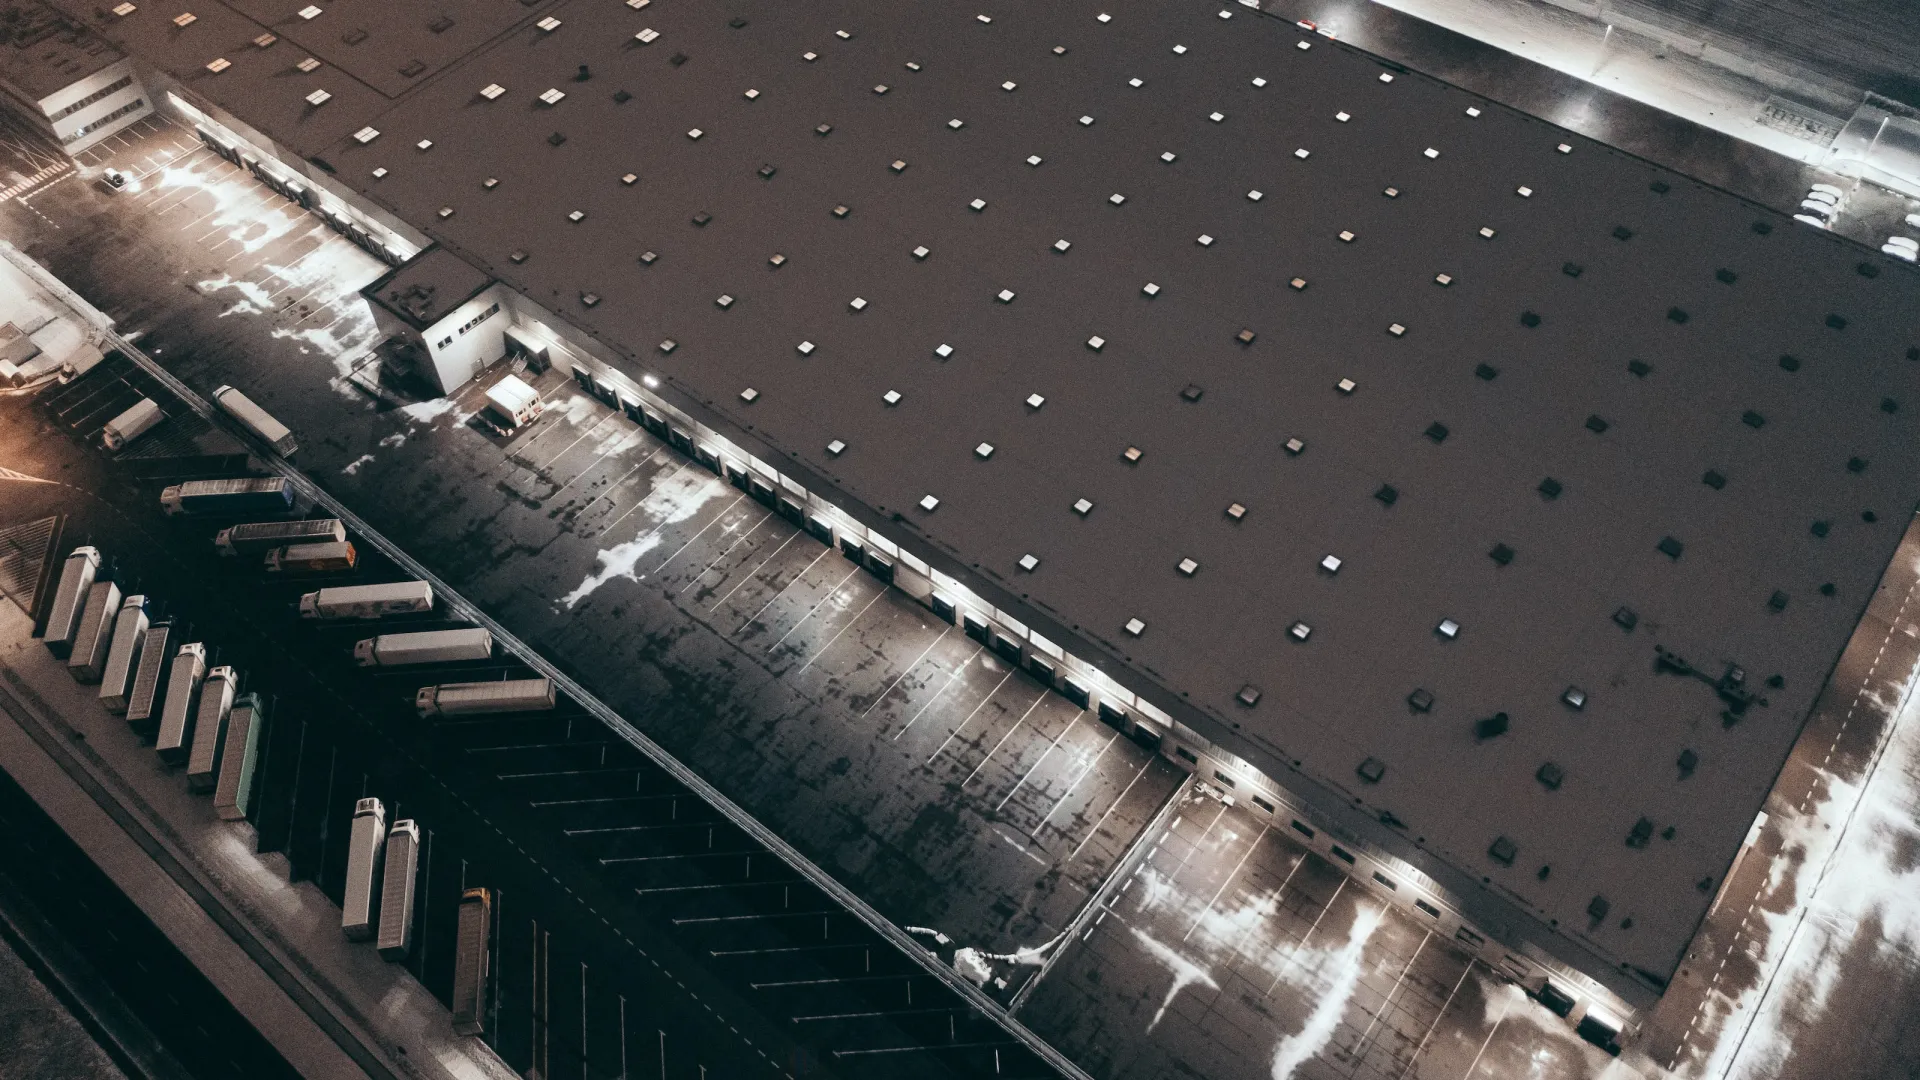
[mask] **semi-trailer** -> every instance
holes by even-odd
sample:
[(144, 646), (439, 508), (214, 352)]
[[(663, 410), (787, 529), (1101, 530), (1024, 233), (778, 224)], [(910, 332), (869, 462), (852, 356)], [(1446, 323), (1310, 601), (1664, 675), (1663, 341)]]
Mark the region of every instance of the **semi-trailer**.
[(145, 635), (125, 714), (129, 727), (142, 738), (152, 738), (156, 733), (159, 715), (164, 706), (164, 690), (174, 657), (169, 648), (173, 629), (171, 620), (163, 619), (150, 625)]
[(220, 530), (215, 539), (216, 551), (225, 556), (262, 554), (287, 545), (317, 543), (340, 542), (346, 540), (346, 529), (340, 520), (332, 518), (257, 522), (236, 525)]
[(139, 402), (109, 420), (103, 429), (101, 438), (105, 449), (111, 452), (118, 452), (156, 426), (167, 417), (157, 404), (150, 399), (142, 398)]
[(228, 513), (239, 514), (285, 512), (294, 505), (294, 491), (291, 481), (284, 477), (255, 477), (192, 481), (166, 487), (160, 495), (161, 508), (169, 515), (212, 513)]
[(421, 717), (472, 715), (495, 713), (542, 711), (554, 709), (556, 700), (554, 686), (548, 678), (442, 684), (420, 688), (416, 695), (416, 707)]
[(369, 797), (358, 800), (351, 824), (345, 886), (342, 909), (342, 929), (348, 940), (363, 941), (374, 937), (376, 930), (378, 879), (386, 834), (384, 808), (379, 798)]
[(217, 816), (224, 820), (243, 820), (248, 815), (262, 729), (266, 722), (266, 711), (257, 694), (249, 693), (237, 697), (229, 714), (214, 790), (213, 806)]
[(235, 695), (237, 675), (232, 666), (222, 665), (212, 669), (202, 684), (187, 763), (186, 776), (188, 791), (199, 794), (210, 793), (215, 787), (220, 756)]
[(373, 619), (392, 614), (427, 612), (433, 609), (432, 587), (424, 580), (370, 585), (327, 588), (303, 595), (298, 608), (302, 617), (318, 619)]
[(137, 594), (124, 599), (114, 622), (112, 636), (98, 696), (107, 711), (114, 714), (124, 714), (128, 706), (128, 699), (149, 626), (146, 595)]
[(320, 573), (353, 570), (357, 564), (357, 552), (352, 542), (334, 542), (291, 545), (275, 549), (267, 553), (264, 560), (264, 568), (271, 573)]
[(297, 443), (289, 429), (236, 388), (224, 384), (213, 391), (211, 398), (215, 404), (282, 457), (290, 457), (297, 451)]
[(492, 639), (490, 632), (482, 627), (381, 635), (358, 641), (353, 651), (356, 662), (362, 667), (389, 667), (419, 664), (482, 660), (491, 657)]
[(117, 582), (96, 580), (90, 590), (67, 662), (69, 673), (82, 685), (100, 682), (111, 643), (113, 623), (122, 599)]
[(411, 818), (395, 822), (388, 835), (385, 849), (382, 888), (376, 945), (379, 955), (389, 961), (403, 960), (410, 951), (413, 938), (413, 917), (420, 839), (419, 827)]
[(69, 659), (73, 639), (101, 562), (99, 550), (90, 546), (83, 546), (75, 549), (65, 560), (54, 594), (42, 642), (57, 659)]
[(156, 734), (155, 751), (166, 765), (175, 766), (185, 763), (189, 751), (200, 688), (206, 673), (206, 652), (204, 644), (195, 642), (182, 645), (173, 660), (160, 722)]
[(457, 920), (455, 964), (451, 1005), (453, 1033), (461, 1035), (484, 1035), (486, 1024), (486, 1006), (490, 982), (491, 894), (486, 888), (468, 888), (463, 893)]

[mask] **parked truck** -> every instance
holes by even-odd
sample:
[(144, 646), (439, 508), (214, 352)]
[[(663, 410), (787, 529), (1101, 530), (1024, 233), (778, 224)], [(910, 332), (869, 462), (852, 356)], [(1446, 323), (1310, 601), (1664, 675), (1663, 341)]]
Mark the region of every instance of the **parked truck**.
[(386, 840), (376, 947), (381, 957), (389, 961), (403, 960), (410, 951), (413, 938), (413, 920), (420, 840), (419, 828), (411, 818), (395, 822)]
[(101, 437), (104, 447), (111, 452), (118, 452), (166, 419), (165, 414), (156, 403), (143, 397), (139, 402), (109, 420), (103, 429)]
[(416, 707), (421, 717), (476, 715), (481, 714), (553, 710), (556, 701), (554, 687), (549, 678), (532, 679), (442, 684), (420, 688), (416, 695)]
[(314, 573), (341, 572), (354, 569), (357, 564), (357, 552), (352, 542), (341, 541), (291, 545), (275, 549), (266, 554), (264, 564), (266, 571), (274, 573)]
[(505, 432), (510, 434), (539, 417), (544, 409), (544, 403), (534, 388), (514, 375), (508, 375), (486, 391), (488, 419)]
[(187, 762), (186, 775), (188, 791), (198, 794), (210, 793), (215, 787), (219, 762), (237, 686), (237, 674), (231, 666), (221, 665), (209, 672), (201, 687)]
[(93, 684), (100, 682), (111, 643), (112, 627), (122, 599), (117, 583), (110, 580), (102, 581), (96, 580), (89, 591), (88, 597), (79, 625), (76, 630), (67, 664), (70, 675), (81, 684)]
[(89, 546), (75, 548), (65, 561), (56, 587), (42, 642), (56, 658), (65, 659), (70, 657), (73, 640), (101, 562), (99, 550)]
[(489, 994), (491, 937), (491, 894), (486, 888), (468, 888), (462, 894), (457, 924), (454, 961), (455, 965), (451, 1004), (453, 1033), (461, 1035), (484, 1035), (486, 1024), (486, 1007)]
[(169, 515), (212, 513), (238, 514), (284, 512), (294, 505), (294, 492), (291, 481), (284, 477), (263, 477), (192, 481), (166, 487), (160, 497), (161, 508)]
[(342, 909), (342, 929), (348, 940), (363, 941), (375, 937), (382, 854), (386, 835), (384, 808), (379, 798), (361, 798), (356, 805), (350, 829), (347, 870)]
[(236, 525), (220, 530), (215, 539), (215, 549), (225, 556), (262, 554), (287, 545), (316, 543), (341, 542), (347, 538), (344, 525), (339, 519), (322, 518), (316, 519), (257, 522)]
[(114, 621), (111, 642), (102, 676), (98, 697), (109, 713), (124, 714), (149, 625), (147, 596), (137, 594), (124, 599)]
[(356, 662), (362, 667), (390, 667), (419, 664), (482, 660), (491, 657), (492, 639), (490, 632), (482, 627), (461, 629), (381, 635), (358, 641), (353, 651)]
[(298, 608), (302, 617), (318, 619), (374, 619), (393, 614), (427, 612), (433, 609), (433, 596), (431, 586), (422, 581), (327, 588), (303, 595)]
[(283, 457), (290, 457), (297, 451), (297, 443), (289, 429), (236, 388), (224, 384), (213, 391), (211, 399), (222, 410)]
[(189, 753), (200, 688), (206, 673), (206, 651), (203, 643), (182, 644), (173, 661), (160, 722), (156, 733), (155, 750), (162, 762), (171, 766), (184, 764)]
[(266, 722), (265, 710), (257, 694), (249, 693), (236, 698), (229, 715), (213, 792), (213, 805), (217, 816), (224, 820), (244, 820), (248, 813), (262, 730)]
[(163, 707), (166, 682), (174, 658), (169, 649), (173, 628), (171, 620), (163, 619), (149, 624), (139, 655), (138, 664), (127, 702), (125, 716), (130, 728), (140, 737), (150, 739), (156, 734), (159, 715)]

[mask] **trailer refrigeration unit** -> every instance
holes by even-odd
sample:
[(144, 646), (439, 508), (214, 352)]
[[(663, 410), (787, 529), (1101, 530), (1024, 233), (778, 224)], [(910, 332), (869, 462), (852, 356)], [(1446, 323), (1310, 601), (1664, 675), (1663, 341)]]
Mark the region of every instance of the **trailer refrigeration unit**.
[(211, 399), (222, 410), (283, 457), (290, 457), (297, 451), (297, 444), (290, 430), (240, 391), (230, 386), (223, 385), (212, 392)]
[(486, 888), (468, 888), (462, 895), (457, 923), (455, 965), (451, 1005), (453, 1033), (459, 1035), (484, 1035), (490, 973), (491, 894)]
[(382, 888), (376, 945), (380, 956), (389, 961), (404, 960), (410, 951), (413, 938), (413, 917), (420, 839), (419, 827), (411, 818), (395, 822), (388, 836), (385, 850)]
[(212, 668), (202, 685), (187, 763), (186, 778), (189, 791), (198, 794), (210, 793), (215, 788), (220, 756), (235, 696), (237, 675), (232, 667), (224, 665)]
[(263, 554), (277, 548), (297, 544), (340, 542), (346, 539), (345, 525), (337, 518), (314, 519), (245, 523), (220, 530), (215, 539), (215, 547), (223, 556)]
[(123, 715), (127, 710), (129, 696), (149, 627), (146, 596), (137, 594), (124, 599), (114, 623), (113, 632), (98, 696), (107, 712)]
[(181, 646), (173, 661), (155, 743), (156, 753), (165, 764), (172, 766), (184, 764), (188, 756), (199, 692), (206, 673), (206, 650), (202, 643), (189, 643)]
[(420, 688), (416, 695), (416, 707), (422, 717), (471, 715), (497, 713), (542, 711), (554, 709), (556, 700), (553, 683), (545, 678), (534, 679), (442, 684)]
[(121, 604), (121, 594), (116, 582), (96, 580), (90, 590), (80, 623), (75, 633), (68, 661), (69, 672), (78, 683), (93, 684), (100, 681), (111, 644), (113, 622)]
[(491, 656), (492, 640), (490, 632), (482, 627), (461, 629), (381, 635), (358, 641), (354, 649), (354, 659), (362, 667), (390, 667), (421, 664), (484, 660)]
[(305, 618), (324, 619), (375, 619), (391, 614), (429, 612), (433, 607), (432, 587), (426, 582), (413, 581), (371, 585), (326, 588), (302, 596), (299, 607), (300, 615)]
[(156, 734), (159, 715), (164, 706), (164, 690), (174, 657), (169, 649), (173, 629), (171, 621), (163, 619), (150, 625), (146, 632), (125, 713), (130, 728), (142, 738), (151, 739)]
[(376, 911), (381, 863), (386, 831), (383, 805), (378, 798), (369, 797), (358, 800), (351, 825), (341, 927), (349, 940), (362, 941), (374, 938), (376, 931)]
[(261, 731), (266, 722), (265, 710), (257, 694), (249, 693), (236, 699), (229, 715), (214, 788), (213, 806), (218, 817), (224, 820), (242, 820), (247, 817), (259, 751)]
[(284, 477), (259, 477), (192, 481), (166, 487), (161, 493), (160, 501), (163, 511), (170, 515), (211, 513), (242, 514), (287, 512), (294, 504), (294, 491), (290, 480)]
[(160, 423), (166, 418), (159, 406), (150, 399), (142, 398), (139, 402), (109, 420), (103, 429), (101, 438), (105, 449), (111, 452), (118, 452)]
[(69, 659), (73, 639), (101, 562), (99, 551), (89, 545), (75, 549), (65, 561), (54, 594), (43, 642), (57, 659)]
[(290, 545), (269, 551), (264, 558), (264, 570), (273, 573), (315, 573), (340, 572), (354, 569), (357, 564), (357, 551), (350, 541)]

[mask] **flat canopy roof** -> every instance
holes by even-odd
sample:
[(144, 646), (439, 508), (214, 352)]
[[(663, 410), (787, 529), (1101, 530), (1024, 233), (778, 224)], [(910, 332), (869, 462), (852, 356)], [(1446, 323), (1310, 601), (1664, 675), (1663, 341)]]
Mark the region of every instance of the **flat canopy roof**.
[(373, 121), (382, 135), (326, 150), (343, 179), (799, 460), (882, 514), (901, 514), (932, 541), (1204, 713), (1210, 738), (1298, 768), (1386, 815), (1415, 843), (1620, 964), (1670, 976), (1920, 499), (1913, 454), (1920, 399), (1920, 281), (1904, 266), (1668, 171), (1238, 6), (1129, 0), (894, 5), (566, 3), (540, 10)]

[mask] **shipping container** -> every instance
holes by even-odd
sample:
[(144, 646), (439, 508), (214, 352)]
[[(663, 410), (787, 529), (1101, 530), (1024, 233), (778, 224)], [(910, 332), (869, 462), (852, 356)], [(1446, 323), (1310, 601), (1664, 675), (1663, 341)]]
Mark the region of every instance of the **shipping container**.
[(113, 623), (122, 599), (118, 585), (111, 581), (95, 581), (91, 588), (79, 625), (75, 633), (67, 664), (70, 675), (83, 685), (100, 682), (111, 643)]
[(139, 402), (108, 421), (102, 432), (102, 443), (109, 452), (118, 452), (160, 423), (166, 417), (158, 405), (150, 399), (142, 398)]
[(508, 375), (485, 392), (489, 410), (497, 424), (510, 433), (539, 417), (545, 406), (535, 388), (513, 375)]
[(426, 612), (433, 609), (432, 587), (426, 582), (413, 581), (322, 589), (302, 596), (299, 609), (302, 617), (324, 619), (372, 619), (391, 614)]
[(146, 633), (125, 714), (130, 728), (140, 737), (150, 739), (156, 734), (159, 716), (164, 706), (164, 695), (167, 679), (174, 657), (169, 648), (173, 628), (171, 621), (162, 619), (150, 625)]
[(244, 820), (248, 814), (262, 731), (267, 721), (265, 709), (257, 694), (250, 693), (238, 697), (230, 711), (214, 789), (213, 808), (222, 820)]
[(368, 797), (358, 800), (351, 824), (341, 926), (348, 940), (363, 941), (375, 937), (382, 853), (386, 836), (384, 808), (379, 798)]
[(337, 518), (259, 522), (242, 524), (223, 529), (215, 537), (215, 548), (224, 556), (263, 554), (276, 548), (294, 544), (338, 542), (346, 540), (345, 525)]
[(484, 888), (468, 888), (462, 895), (457, 922), (455, 964), (451, 1005), (453, 1033), (459, 1035), (483, 1035), (486, 1028), (486, 1007), (489, 998), (492, 901), (490, 891)]
[(107, 710), (114, 714), (125, 714), (129, 695), (149, 626), (146, 596), (137, 594), (124, 599), (114, 622), (112, 636), (98, 696)]
[(291, 545), (268, 552), (263, 563), (267, 572), (308, 573), (339, 572), (353, 569), (357, 564), (357, 551), (350, 541)]
[(174, 658), (168, 682), (161, 719), (156, 736), (155, 751), (164, 763), (174, 766), (186, 763), (191, 743), (200, 687), (206, 673), (206, 652), (204, 644), (196, 643), (183, 644)]
[(297, 444), (290, 430), (240, 391), (230, 386), (224, 385), (215, 389), (211, 396), (214, 403), (277, 453), (290, 458), (297, 450)]
[(383, 879), (376, 946), (381, 958), (391, 961), (404, 960), (410, 950), (413, 938), (414, 908), (420, 841), (419, 827), (412, 819), (395, 822), (388, 836), (384, 856)]
[(294, 492), (291, 481), (283, 476), (192, 481), (166, 487), (160, 495), (161, 508), (169, 515), (209, 513), (261, 513), (284, 512), (293, 506)]
[(482, 628), (462, 629), (381, 635), (359, 641), (354, 648), (355, 661), (361, 666), (388, 667), (432, 663), (483, 660), (491, 657), (492, 641), (490, 632)]
[(532, 679), (460, 683), (423, 687), (416, 693), (416, 708), (423, 717), (552, 710), (556, 702), (553, 683), (545, 678)]
[(211, 669), (202, 685), (187, 762), (186, 778), (189, 791), (198, 794), (210, 793), (216, 785), (219, 762), (236, 690), (237, 675), (232, 667), (224, 665)]
[(72, 642), (101, 562), (99, 551), (89, 545), (75, 549), (66, 560), (56, 587), (43, 641), (47, 648), (58, 658), (67, 659), (70, 655)]

